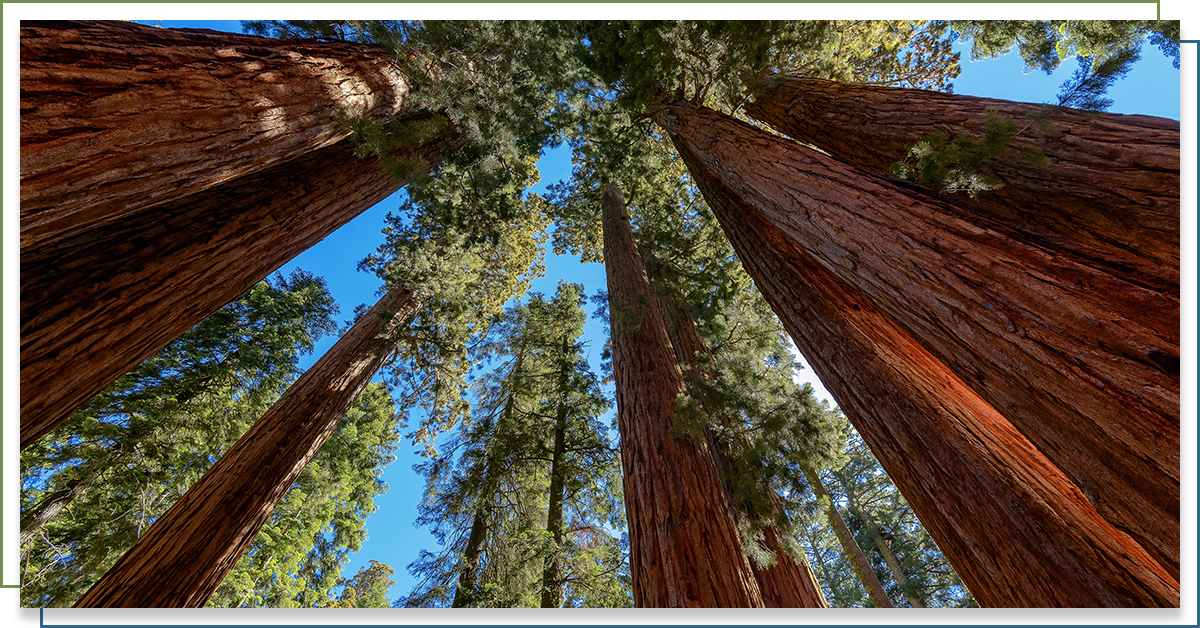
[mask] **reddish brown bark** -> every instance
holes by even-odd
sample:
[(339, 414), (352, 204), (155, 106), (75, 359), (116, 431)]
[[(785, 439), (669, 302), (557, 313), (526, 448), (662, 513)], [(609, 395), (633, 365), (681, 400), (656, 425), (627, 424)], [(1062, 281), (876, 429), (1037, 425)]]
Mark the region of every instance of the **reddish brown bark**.
[[(1177, 285), (1179, 281), (1180, 181), (1179, 122), (1150, 116), (1110, 114), (921, 90), (840, 83), (817, 79), (768, 77), (765, 88), (745, 110), (752, 117), (793, 138), (811, 144), (853, 164), (881, 172), (905, 156), (906, 147), (939, 130), (951, 138), (964, 133), (977, 138), (983, 134), (988, 109), (1014, 120), (1022, 131), (1005, 154), (984, 166), (980, 172), (1005, 184), (1000, 189), (969, 201), (977, 206), (1113, 252), (1117, 251), (1141, 272), (1152, 273)], [(1050, 161), (1044, 166), (1022, 156), (1016, 147), (1040, 150)]]
[(676, 145), (748, 272), (818, 376), (822, 379), (970, 590), (982, 605), (1028, 607), (1179, 606), (1179, 584), (1141, 547), (1102, 518), (1075, 485), (1005, 419), (871, 303), (798, 248), (789, 234), (774, 226), (692, 152), (687, 143), (676, 138)]
[[(859, 580), (875, 608), (890, 608), (894, 607), (883, 586), (866, 556), (848, 527), (833, 501), (829, 498), (826, 512), (827, 518), (852, 565)], [(803, 471), (809, 484), (817, 498), (828, 498), (828, 494), (821, 479), (812, 469), (804, 468)]]
[[(59, 243), (57, 257), (22, 259), (21, 278), (21, 440), (23, 449), (55, 426), (118, 377), (290, 260), (401, 187), (372, 160), (354, 158), (347, 140), (186, 199), (127, 216), (122, 222)], [(440, 160), (447, 141), (443, 137), (412, 153), (432, 164)]]
[(198, 29), (164, 29), (123, 22), (23, 22), (21, 26), (21, 252), (31, 254), (92, 228), (121, 220), (124, 216), (215, 187), (342, 140), (350, 134), (337, 120), (339, 110), (352, 115), (386, 116), (401, 112), (411, 87), (399, 67), (380, 48), (354, 44), (272, 39)]
[[(763, 544), (775, 559), (775, 565), (762, 569), (751, 559), (750, 564), (763, 598), (764, 605), (769, 608), (827, 608), (828, 604), (823, 591), (806, 559), (795, 560), (779, 542), (778, 531), (774, 525), (766, 525), (763, 531)], [(712, 379), (711, 370), (701, 366), (698, 355), (712, 353), (701, 337), (694, 318), (687, 310), (673, 301), (657, 285), (652, 284), (661, 314), (678, 363), (681, 368), (705, 379)], [(734, 464), (728, 453), (728, 447), (708, 430), (706, 437), (725, 490), (726, 498), (735, 510), (746, 510), (733, 501), (728, 476)], [(777, 495), (772, 495), (776, 513), (782, 506)], [(706, 400), (701, 399), (701, 404), (707, 406)], [(750, 517), (758, 517), (752, 513), (746, 513)]]
[(612, 350), (623, 468), (634, 602), (637, 607), (763, 607), (763, 600), (743, 550), (732, 511), (727, 504), (715, 465), (705, 443), (686, 436), (677, 438), (673, 432), (677, 396), (686, 390), (638, 253), (620, 191), (608, 183), (601, 194), (605, 265), (609, 297)]
[(417, 305), (410, 289), (394, 288), (361, 317), (315, 365), (303, 374), (268, 411), (157, 521), (77, 603), (77, 607), (201, 607), (240, 558), (274, 508), (391, 352), (387, 337), (388, 331), (409, 319)]
[(1129, 280), (1110, 256), (1068, 239), (883, 178), (708, 109), (681, 103), (665, 108), (658, 118), (692, 157), (826, 271), (858, 292), (1010, 420), (1081, 488), (1101, 514), (1145, 546), (1173, 575), (1179, 572), (1179, 298)]

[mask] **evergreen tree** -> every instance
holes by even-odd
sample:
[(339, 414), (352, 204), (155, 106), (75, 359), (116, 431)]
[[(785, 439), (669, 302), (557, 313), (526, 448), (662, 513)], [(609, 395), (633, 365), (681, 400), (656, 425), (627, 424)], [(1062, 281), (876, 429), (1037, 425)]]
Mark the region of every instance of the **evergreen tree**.
[(394, 582), (390, 577), (394, 572), (391, 567), (372, 559), (369, 565), (361, 568), (355, 576), (339, 583), (343, 589), (337, 600), (331, 600), (322, 606), (330, 608), (388, 608), (387, 592)]
[(427, 550), (408, 568), (422, 579), (414, 591), (397, 602), (396, 606), (627, 606), (624, 559), (615, 532), (624, 527), (620, 509), (618, 462), (599, 418), (609, 405), (600, 392), (598, 380), (591, 374), (578, 341), (585, 316), (578, 286), (563, 283), (552, 300), (535, 294), (527, 303), (511, 307), (475, 355), (488, 361), (487, 370), (475, 379), (471, 418), (438, 458), (417, 466), (429, 484), (417, 524), (430, 526), (444, 549), (436, 554)]
[(339, 340), (280, 397), (194, 485), (190, 487), (74, 605), (78, 607), (202, 607), (239, 560), (281, 499), (391, 353), (394, 329), (403, 328), (420, 305), (413, 290), (399, 286), (390, 288), (380, 300), (343, 333)]
[[(22, 446), (26, 447), (131, 369), (300, 253), (404, 185), (381, 173), (373, 160), (355, 158), (335, 114), (340, 110), (360, 115), (388, 115), (406, 108), (404, 76), (379, 50), (360, 46), (274, 41), (246, 35), (151, 27), (119, 22), (29, 22), (21, 37), (26, 114), (23, 133), (21, 336)], [(448, 147), (444, 136), (407, 149), (409, 158), (435, 164)]]

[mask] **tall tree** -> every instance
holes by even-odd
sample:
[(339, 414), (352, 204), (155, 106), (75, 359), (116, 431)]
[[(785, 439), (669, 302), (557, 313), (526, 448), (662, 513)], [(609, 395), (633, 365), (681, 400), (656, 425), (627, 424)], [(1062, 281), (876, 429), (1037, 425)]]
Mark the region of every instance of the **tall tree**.
[[(400, 185), (369, 160), (355, 158), (349, 146), (343, 142), (209, 191), (140, 213), (101, 233), (85, 234), (63, 244), (63, 257), (49, 261), (22, 260), (21, 348), (22, 356), (22, 447), (26, 447), (131, 368), (255, 284), (272, 271), (398, 189)], [(432, 163), (438, 161), (445, 137), (414, 150)]]
[[(795, 462), (823, 459), (822, 438), (801, 437), (822, 431), (808, 421), (819, 416), (809, 411), (815, 404), (810, 391), (802, 391), (791, 381), (791, 360), (784, 347), (784, 335), (763, 301), (745, 297), (749, 281), (736, 266), (726, 243), (700, 198), (689, 198), (690, 212), (676, 207), (654, 209), (644, 193), (639, 200), (639, 246), (655, 299), (691, 397), (697, 401), (689, 409), (697, 411), (729, 502), (738, 518), (742, 541), (767, 607), (826, 607), (821, 589), (802, 552), (790, 540), (795, 536), (778, 489), (785, 483), (779, 476)], [(696, 318), (708, 317), (704, 334)]]
[(825, 508), (829, 524), (854, 568), (854, 572), (866, 591), (873, 607), (878, 608), (892, 608), (893, 606), (865, 554), (853, 535), (825, 488), (824, 484), (818, 474), (810, 468), (804, 468), (805, 475), (817, 498)]
[(76, 603), (77, 607), (142, 607), (157, 606), (198, 607), (204, 604), (244, 552), (283, 495), (338, 424), (345, 413), (392, 351), (391, 329), (408, 322), (418, 305), (410, 288), (394, 287), (358, 320), (313, 367), (306, 371), (249, 431), (139, 539), (129, 551)]
[[(845, 457), (823, 475), (829, 480), (831, 497), (845, 508), (849, 526), (870, 558), (894, 602), (899, 605), (907, 602), (910, 607), (973, 605), (974, 600), (912, 512), (911, 508), (880, 468), (878, 462), (856, 432), (850, 431), (845, 444)], [(844, 422), (844, 416), (833, 417)]]
[[(997, 408), (1082, 489), (1099, 513), (1146, 547), (1173, 574), (1178, 565), (1178, 450), (1178, 373), (1172, 366), (1179, 351), (1176, 322), (1146, 313), (1175, 310), (1173, 300), (1113, 272), (1109, 255), (1046, 232), (1004, 220), (963, 203), (938, 198), (825, 156), (711, 110), (678, 101), (661, 109), (655, 118), (669, 131), (695, 177), (699, 166), (783, 233), (806, 255), (896, 320), (904, 330)], [(743, 262), (758, 251), (739, 249)]]
[(622, 562), (616, 539), (604, 529), (608, 526), (621, 529), (618, 460), (598, 419), (608, 406), (577, 342), (585, 318), (579, 286), (561, 284), (553, 300), (536, 293), (528, 302), (511, 307), (475, 357), (485, 371), (476, 381), (471, 421), (438, 459), (419, 466), (429, 482), (418, 523), (430, 525), (445, 549), (437, 555), (426, 551), (409, 568), (423, 579), (397, 606), (493, 606), (628, 605), (621, 594)]
[[(1178, 583), (1130, 538), (1102, 519), (1078, 488), (1005, 419), (871, 303), (802, 250), (678, 139), (676, 145), (746, 268), (810, 364), (826, 384), (981, 604), (992, 606), (1172, 606), (1178, 604)], [(1045, 574), (1045, 579), (1030, 582), (1029, 573)]]
[(762, 607), (762, 597), (741, 544), (734, 516), (727, 503), (717, 471), (702, 433), (689, 433), (678, 417), (675, 400), (687, 390), (636, 248), (623, 197), (614, 185), (608, 184), (600, 191), (612, 345), (613, 371), (617, 389), (618, 423), (620, 427), (635, 604), (640, 607)]
[[(998, 115), (1008, 119), (998, 156), (983, 163), (976, 171), (1003, 186), (973, 198), (970, 203), (992, 212), (1032, 224), (1116, 254), (1130, 268), (1121, 272), (1178, 300), (1179, 228), (1179, 122), (1150, 116), (1102, 114), (1065, 108), (927, 91), (835, 82), (818, 79), (775, 76), (764, 79), (764, 88), (745, 109), (751, 117), (794, 139), (811, 144), (850, 163), (881, 173), (908, 156), (908, 147), (937, 133), (946, 141), (959, 136), (979, 142), (986, 134), (990, 117)], [(969, 157), (963, 156), (959, 165), (966, 166)]]

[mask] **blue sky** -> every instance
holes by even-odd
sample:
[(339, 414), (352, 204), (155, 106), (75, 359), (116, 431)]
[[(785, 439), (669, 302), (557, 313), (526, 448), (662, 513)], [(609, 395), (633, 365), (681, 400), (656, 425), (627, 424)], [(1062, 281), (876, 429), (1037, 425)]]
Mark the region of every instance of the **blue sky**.
[[(423, 492), (423, 479), (412, 471), (412, 465), (422, 460), (406, 442), (397, 453), (399, 459), (385, 470), (383, 479), (391, 485), (388, 493), (375, 500), (380, 509), (367, 520), (369, 539), (342, 572), (349, 577), (372, 559), (388, 564), (395, 570), (391, 599), (405, 595), (416, 582), (405, 569), (423, 547), (437, 552), (436, 542), (426, 529), (413, 528), (417, 507)], [(356, 304), (373, 304), (383, 283), (375, 275), (356, 271), (358, 261), (385, 241), (381, 231), (386, 213), (400, 206), (400, 192), (389, 197), (280, 269), (285, 274), (298, 267), (324, 277), (341, 310), (338, 321), (350, 318)], [(1060, 86), (1077, 67), (1072, 59), (1051, 76), (1040, 72), (1024, 74), (1022, 61), (1015, 53), (996, 59), (971, 62), (969, 51), (960, 45), (955, 48), (963, 52), (962, 75), (954, 81), (954, 93), (1029, 102), (1053, 102)], [(1180, 119), (1179, 73), (1155, 46), (1145, 45), (1140, 63), (1108, 93), (1114, 101), (1111, 113), (1143, 114)], [(546, 276), (533, 281), (532, 290), (552, 295), (560, 279), (583, 284), (588, 295), (605, 288), (604, 268), (599, 264), (582, 264), (574, 256), (557, 256), (547, 250)], [(564, 146), (546, 153), (538, 163), (542, 179), (532, 190), (543, 193), (547, 185), (570, 177), (570, 150)], [(598, 374), (604, 335), (601, 323), (593, 319), (585, 327), (585, 342), (590, 342), (591, 364)], [(163, 21), (161, 25), (241, 31), (238, 21)], [(313, 354), (302, 360), (301, 367), (306, 369), (337, 340), (329, 336), (318, 343)], [(814, 383), (820, 397), (830, 398), (818, 381)]]

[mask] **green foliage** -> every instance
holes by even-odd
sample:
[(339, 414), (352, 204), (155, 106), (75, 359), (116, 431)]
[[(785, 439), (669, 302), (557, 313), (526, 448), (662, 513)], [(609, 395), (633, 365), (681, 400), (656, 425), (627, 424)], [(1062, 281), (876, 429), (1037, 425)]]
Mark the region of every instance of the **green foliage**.
[(332, 316), (336, 310), (322, 280), (299, 270), (291, 275), (261, 282), (131, 371), (80, 409), (62, 425), (22, 452), (22, 513), (29, 514), (48, 494), (89, 480), (90, 485), (22, 547), (22, 603), (27, 606), (69, 606), (250, 426), (296, 376), (298, 356), (311, 351), (314, 341), (335, 328)]
[(976, 140), (962, 133), (947, 144), (945, 132), (938, 131), (909, 147), (904, 159), (895, 163), (888, 169), (887, 174), (900, 179), (911, 181), (939, 192), (950, 193), (965, 193), (972, 198), (999, 188), (1002, 184), (979, 173), (979, 169), (989, 161), (997, 158), (1007, 150), (1019, 132), (1016, 122), (992, 110), (988, 110), (983, 136)]
[[(415, 467), (426, 477), (427, 488), (417, 525), (429, 527), (444, 549), (436, 554), (426, 549), (408, 569), (421, 579), (416, 588), (395, 606), (537, 606), (541, 597), (542, 568), (548, 557), (557, 553), (564, 567), (564, 601), (573, 606), (629, 606), (627, 566), (617, 532), (624, 527), (619, 462), (599, 418), (611, 405), (600, 392), (598, 379), (589, 371), (579, 340), (584, 320), (582, 293), (577, 285), (561, 284), (553, 300), (534, 294), (526, 304), (513, 306), (473, 354), (483, 371), (474, 379), (472, 414), (461, 430), (449, 441), (443, 455)], [(555, 545), (546, 522), (555, 426), (560, 416), (565, 417), (565, 455), (560, 468), (564, 477), (566, 536), (562, 547)]]
[(331, 600), (322, 606), (330, 608), (385, 608), (389, 606), (387, 595), (388, 590), (395, 582), (390, 577), (394, 572), (391, 567), (372, 559), (369, 565), (362, 567), (358, 573), (351, 578), (340, 583), (345, 587), (337, 600)]
[(929, 23), (906, 21), (778, 21), (756, 22), (732, 21), (585, 22), (581, 50), (585, 65), (610, 89), (616, 91), (615, 105), (634, 114), (653, 109), (656, 104), (680, 98), (734, 111), (745, 98), (748, 85), (752, 90), (765, 72), (847, 81), (950, 90), (949, 80), (958, 75), (958, 55), (950, 50), (950, 37)]
[(1112, 104), (1112, 100), (1102, 96), (1114, 82), (1126, 75), (1139, 56), (1138, 50), (1130, 48), (1120, 51), (1097, 64), (1092, 57), (1081, 58), (1079, 66), (1071, 78), (1062, 87), (1059, 92), (1057, 105), (1077, 109), (1099, 111), (1107, 110)]
[[(438, 222), (459, 232), (470, 245), (485, 240), (496, 242), (505, 226), (524, 211), (522, 192), (530, 183), (534, 160), (546, 146), (556, 146), (573, 118), (574, 86), (582, 80), (582, 70), (574, 57), (578, 33), (572, 22), (511, 20), (505, 21), (322, 21), (245, 22), (247, 31), (278, 36), (349, 40), (379, 45), (403, 67), (413, 87), (404, 112), (387, 120), (343, 117), (362, 155), (377, 155), (383, 167), (406, 182), (416, 204)], [(405, 150), (447, 130), (459, 139), (459, 149), (449, 154), (433, 173), (413, 179), (428, 166), (408, 158)]]
[(387, 240), (380, 248), (360, 261), (360, 269), (374, 272), (390, 285), (405, 285), (414, 290), (422, 306), (410, 324), (396, 331), (396, 354), (385, 374), (405, 418), (401, 426), (408, 426), (408, 412), (421, 409), (421, 419), (408, 437), (425, 448), (425, 456), (436, 456), (435, 438), (464, 418), (469, 409), (465, 394), (470, 367), (469, 348), (486, 333), (510, 299), (523, 295), (532, 279), (544, 273), (544, 249), (548, 224), (544, 200), (532, 193), (523, 200), (521, 213), (503, 225), (495, 242), (472, 243), (460, 231), (439, 222), (412, 197), (406, 200), (401, 212), (388, 214), (384, 230)]

